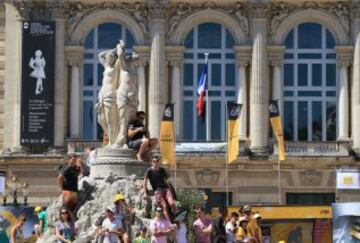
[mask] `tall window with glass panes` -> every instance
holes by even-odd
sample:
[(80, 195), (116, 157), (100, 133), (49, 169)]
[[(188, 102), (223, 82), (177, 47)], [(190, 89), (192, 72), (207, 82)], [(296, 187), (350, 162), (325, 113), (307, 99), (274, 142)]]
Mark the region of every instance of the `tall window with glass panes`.
[(325, 27), (316, 23), (303, 23), (291, 30), (287, 35), (285, 42), (286, 50), (284, 56), (283, 72), (284, 122), (284, 134), (286, 140), (295, 141), (332, 141), (336, 140), (337, 134), (337, 94), (338, 94), (336, 57), (335, 48), (335, 41), (331, 32)]

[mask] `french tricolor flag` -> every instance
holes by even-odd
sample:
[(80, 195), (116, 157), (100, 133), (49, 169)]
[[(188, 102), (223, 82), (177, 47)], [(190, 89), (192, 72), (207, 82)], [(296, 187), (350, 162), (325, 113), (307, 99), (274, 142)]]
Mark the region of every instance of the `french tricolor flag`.
[(198, 86), (197, 91), (198, 95), (197, 106), (197, 113), (199, 117), (203, 117), (204, 113), (204, 98), (206, 95), (206, 91), (208, 88), (208, 78), (207, 80), (208, 74), (208, 63), (207, 60), (204, 69), (198, 82)]

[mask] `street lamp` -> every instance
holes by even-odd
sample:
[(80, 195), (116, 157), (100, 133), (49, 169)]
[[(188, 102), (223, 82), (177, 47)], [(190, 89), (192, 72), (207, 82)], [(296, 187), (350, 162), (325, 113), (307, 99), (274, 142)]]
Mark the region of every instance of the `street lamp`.
[(12, 191), (13, 201), (13, 205), (16, 206), (17, 206), (17, 198), (18, 182), (18, 178), (16, 176), (12, 176), (10, 183), (10, 186)]
[(24, 206), (27, 206), (28, 205), (27, 202), (29, 194), (30, 194), (29, 190), (28, 186), (29, 188), (29, 184), (25, 182), (25, 183), (22, 184), (22, 188), (24, 200)]

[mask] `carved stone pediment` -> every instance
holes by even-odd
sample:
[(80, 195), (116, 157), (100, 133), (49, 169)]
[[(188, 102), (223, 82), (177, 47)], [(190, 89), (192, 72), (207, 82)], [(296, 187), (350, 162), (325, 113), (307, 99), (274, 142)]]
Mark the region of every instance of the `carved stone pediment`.
[(305, 170), (307, 171), (300, 172), (300, 184), (303, 186), (319, 186), (321, 183), (323, 175), (323, 173), (319, 171), (311, 170)]
[(220, 172), (209, 169), (205, 169), (201, 171), (197, 171), (195, 174), (196, 176), (196, 180), (199, 185), (203, 185), (205, 186), (209, 185), (213, 185), (217, 184), (219, 180)]
[(300, 11), (306, 9), (313, 9), (327, 12), (337, 18), (341, 24), (345, 29), (348, 33), (350, 30), (350, 11), (349, 4), (345, 2), (339, 2), (335, 3), (323, 2), (308, 1), (301, 4), (293, 4), (282, 2), (276, 3), (272, 3), (270, 9), (269, 14), (270, 20), (270, 33), (273, 33), (282, 21), (294, 11)]

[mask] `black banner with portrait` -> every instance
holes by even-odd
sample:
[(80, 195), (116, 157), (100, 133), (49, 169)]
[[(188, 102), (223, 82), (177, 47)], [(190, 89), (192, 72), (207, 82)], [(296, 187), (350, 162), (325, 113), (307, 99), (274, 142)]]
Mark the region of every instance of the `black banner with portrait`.
[(21, 110), (21, 145), (31, 147), (37, 150), (41, 148), (45, 148), (53, 145), (54, 139), (54, 92), (55, 44), (55, 22), (39, 22), (23, 21), (22, 57)]

